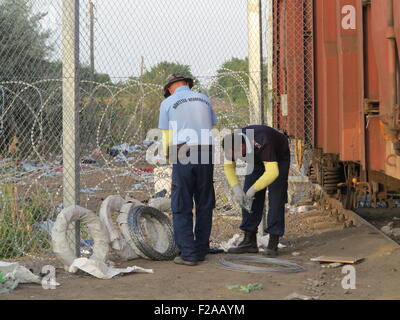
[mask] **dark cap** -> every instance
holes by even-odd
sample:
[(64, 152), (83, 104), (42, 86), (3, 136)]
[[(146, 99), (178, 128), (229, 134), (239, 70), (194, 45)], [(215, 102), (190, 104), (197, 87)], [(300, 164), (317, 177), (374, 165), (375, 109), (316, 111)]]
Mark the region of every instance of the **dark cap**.
[(193, 79), (189, 77), (185, 77), (184, 75), (178, 74), (171, 74), (167, 77), (166, 82), (167, 82), (165, 86), (164, 87), (164, 97), (166, 98), (170, 96), (171, 95), (168, 89), (174, 83), (181, 81), (186, 81), (188, 84), (190, 89), (192, 88), (194, 84), (194, 80)]

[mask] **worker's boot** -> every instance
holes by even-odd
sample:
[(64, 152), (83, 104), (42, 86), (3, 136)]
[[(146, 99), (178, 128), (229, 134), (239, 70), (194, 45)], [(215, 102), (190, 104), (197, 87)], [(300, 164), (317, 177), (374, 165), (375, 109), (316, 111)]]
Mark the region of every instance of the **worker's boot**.
[(228, 253), (238, 254), (251, 253), (257, 253), (259, 252), (257, 244), (257, 232), (249, 232), (245, 231), (243, 240), (237, 247), (233, 247), (228, 249)]
[(270, 234), (267, 249), (262, 253), (265, 255), (269, 257), (274, 257), (278, 256), (278, 252), (279, 236)]

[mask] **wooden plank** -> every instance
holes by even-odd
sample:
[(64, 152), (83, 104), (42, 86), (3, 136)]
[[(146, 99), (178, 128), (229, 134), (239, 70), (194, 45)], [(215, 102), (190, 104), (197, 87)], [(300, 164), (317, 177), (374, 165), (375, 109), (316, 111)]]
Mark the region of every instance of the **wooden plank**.
[(350, 257), (346, 257), (328, 256), (320, 256), (318, 257), (309, 259), (312, 261), (318, 262), (335, 263), (333, 262), (348, 264), (354, 264), (363, 260), (364, 260), (364, 258)]

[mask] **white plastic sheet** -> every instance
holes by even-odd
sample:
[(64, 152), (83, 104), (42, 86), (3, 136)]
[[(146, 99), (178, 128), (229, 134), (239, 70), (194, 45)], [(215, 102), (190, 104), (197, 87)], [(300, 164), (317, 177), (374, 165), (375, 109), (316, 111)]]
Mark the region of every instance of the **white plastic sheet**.
[(85, 258), (79, 258), (75, 259), (68, 271), (75, 274), (79, 269), (87, 273), (92, 275), (97, 278), (102, 279), (110, 279), (120, 274), (127, 273), (138, 273), (136, 272), (145, 273), (154, 273), (152, 269), (146, 269), (139, 267), (135, 266), (124, 268), (116, 268), (108, 266), (106, 263)]
[(19, 265), (19, 263), (13, 263), (0, 261), (0, 271), (4, 276), (3, 283), (0, 283), (0, 293), (7, 293), (13, 290), (21, 283), (32, 283), (41, 284), (41, 278), (33, 273), (23, 266)]

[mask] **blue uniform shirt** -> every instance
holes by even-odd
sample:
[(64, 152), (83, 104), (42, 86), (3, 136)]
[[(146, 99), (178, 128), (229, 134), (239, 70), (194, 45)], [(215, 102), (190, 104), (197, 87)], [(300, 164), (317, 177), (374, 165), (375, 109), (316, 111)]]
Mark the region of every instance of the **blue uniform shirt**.
[(190, 90), (188, 86), (181, 86), (169, 97), (162, 102), (160, 108), (159, 129), (164, 130), (171, 130), (173, 135), (173, 144), (179, 144), (186, 143), (189, 145), (208, 145), (212, 144), (211, 128), (218, 122), (210, 100), (206, 95)]

